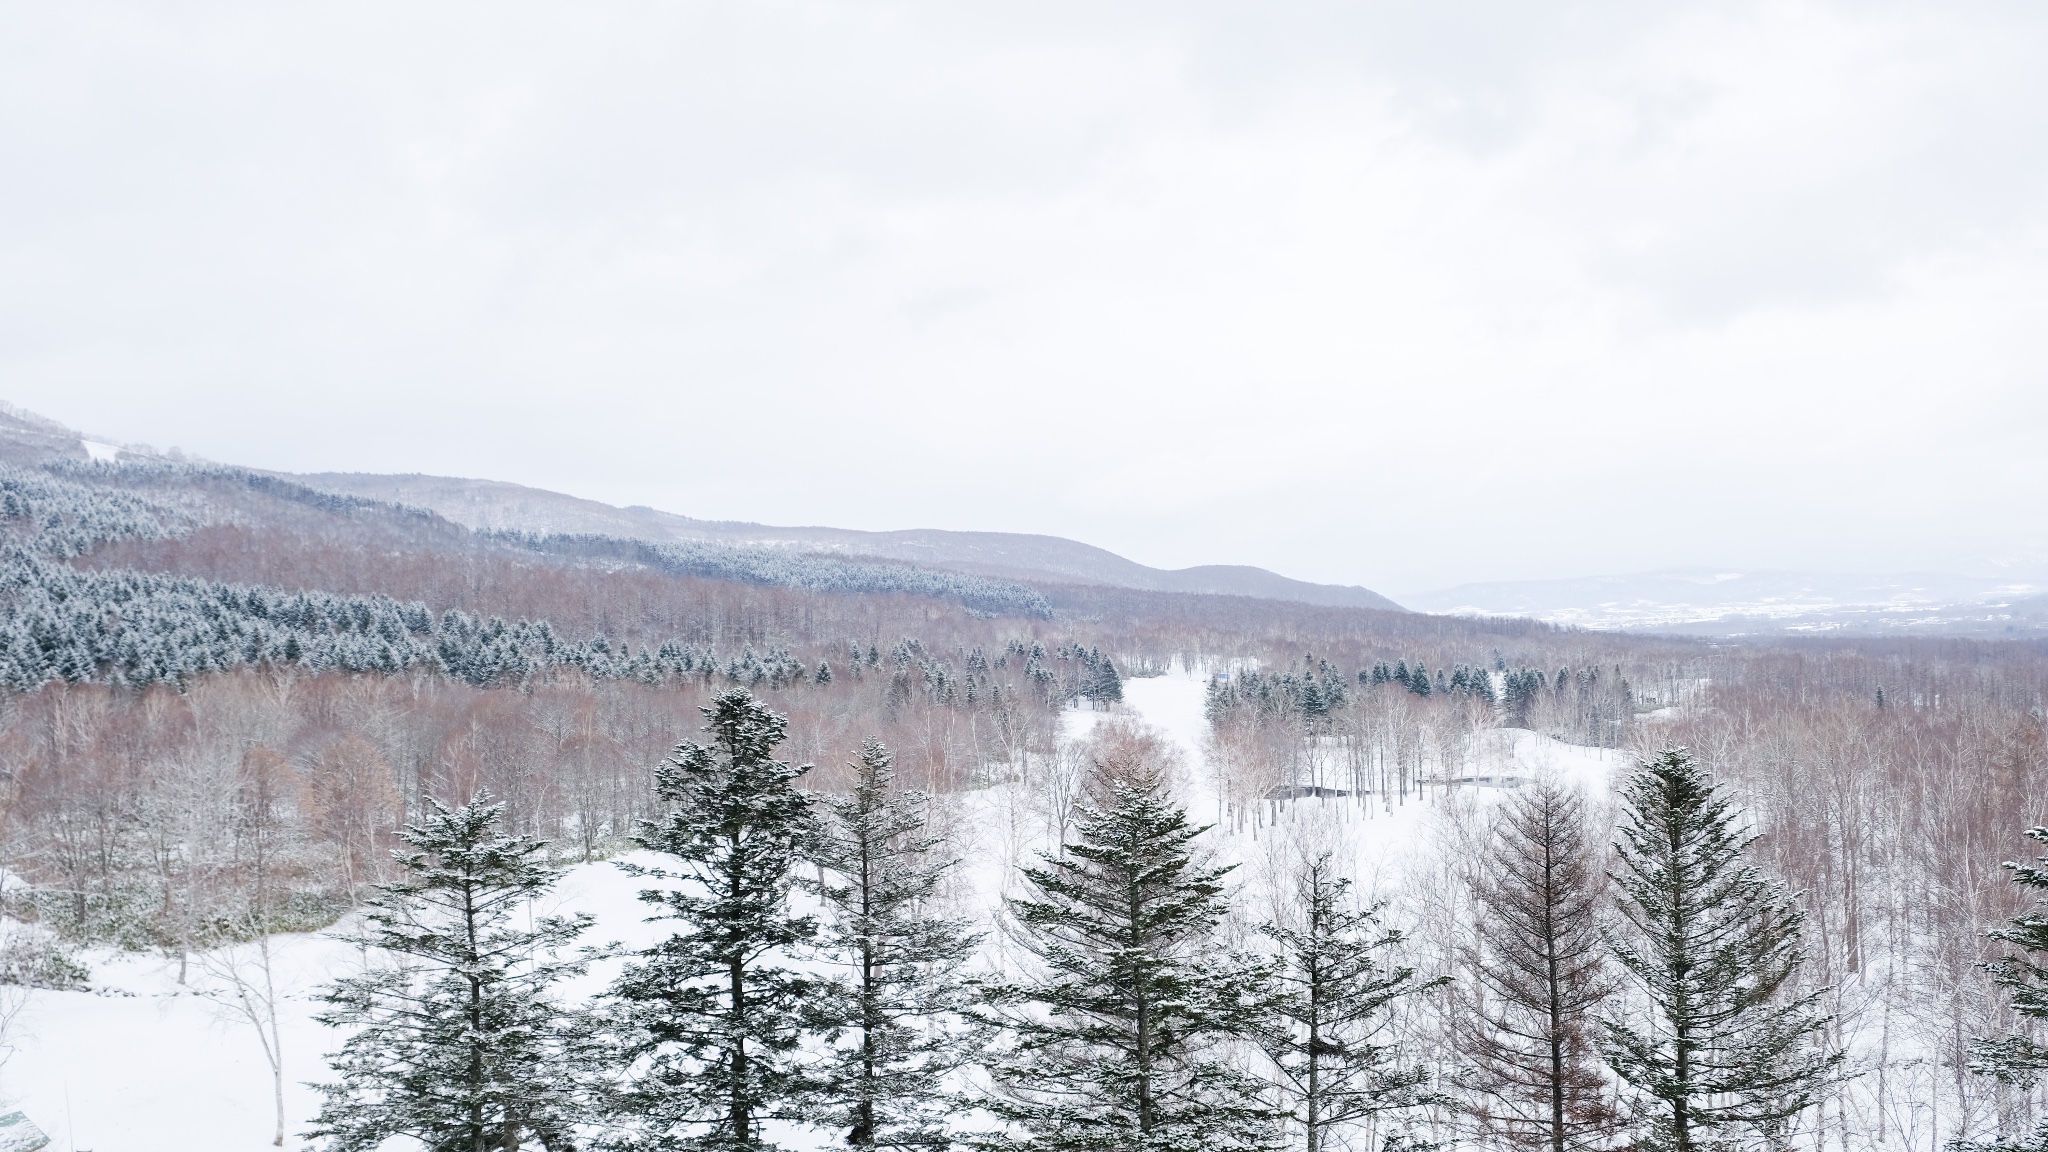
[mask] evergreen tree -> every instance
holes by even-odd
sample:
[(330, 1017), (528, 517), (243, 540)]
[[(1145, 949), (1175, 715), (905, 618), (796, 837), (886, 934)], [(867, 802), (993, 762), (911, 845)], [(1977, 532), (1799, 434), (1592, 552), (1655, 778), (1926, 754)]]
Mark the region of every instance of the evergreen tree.
[(1087, 698), (1094, 704), (1107, 704), (1123, 701), (1122, 681), (1111, 660), (1092, 651), (1081, 653), (1083, 668), (1078, 694)]
[[(1428, 1069), (1403, 1063), (1392, 1029), (1392, 1010), (1397, 1000), (1438, 983), (1416, 980), (1413, 968), (1385, 965), (1376, 958), (1403, 941), (1401, 932), (1382, 929), (1379, 906), (1359, 906), (1350, 896), (1351, 880), (1337, 874), (1329, 853), (1305, 863), (1295, 878), (1292, 924), (1269, 923), (1261, 930), (1277, 947), (1269, 1018), (1259, 1032), (1261, 1043), (1276, 1069), (1287, 1116), (1302, 1128), (1307, 1152), (1323, 1152), (1343, 1129), (1439, 1100), (1428, 1088)], [(1380, 1142), (1388, 1148), (1402, 1142), (1400, 1132), (1391, 1132)]]
[(1122, 680), (1112, 661), (1105, 657), (1101, 662), (1097, 680), (1097, 689), (1095, 697), (1099, 702), (1120, 703), (1124, 698)]
[(1681, 1152), (1726, 1146), (1747, 1135), (1780, 1145), (1792, 1121), (1835, 1080), (1841, 1055), (1816, 1049), (1812, 1039), (1828, 1020), (1819, 1010), (1820, 991), (1797, 995), (1793, 979), (1804, 957), (1799, 944), (1803, 918), (1779, 887), (1742, 862), (1753, 837), (1738, 830), (1731, 806), (1683, 749), (1668, 749), (1643, 762), (1624, 790), (1625, 813), (1618, 853), (1619, 911), (1627, 929), (1610, 942), (1615, 956), (1644, 1000), (1645, 1013), (1605, 1021), (1609, 1063), (1639, 1098), (1639, 1118), (1648, 1122), (1639, 1146)]
[(835, 1035), (818, 1078), (824, 1114), (854, 1148), (941, 1149), (952, 1144), (944, 1123), (956, 1104), (943, 1081), (977, 1053), (986, 1036), (966, 1024), (969, 988), (959, 971), (980, 940), (965, 923), (940, 917), (933, 909), (934, 897), (953, 861), (938, 855), (943, 840), (925, 835), (928, 798), (896, 789), (891, 753), (872, 739), (861, 746), (852, 794), (823, 801), (830, 815), (814, 846), (813, 857), (832, 877), (819, 888), (831, 920), (826, 936), (826, 952), (847, 971), (836, 990)]
[[(2048, 1047), (2028, 1037), (2015, 1035), (1995, 1040), (1979, 1039), (1973, 1046), (1972, 1069), (2022, 1089), (2034, 1086), (2048, 1068)], [(2048, 1020), (2048, 966), (2022, 955), (2005, 955), (1985, 966), (1996, 986), (2007, 992), (2014, 1011), (2030, 1021)], [(2037, 907), (2014, 918), (2006, 927), (1990, 931), (1990, 938), (2016, 946), (2025, 953), (2038, 953), (2048, 949), (2048, 896)], [(2048, 1121), (2044, 1121), (2023, 1138), (2002, 1137), (1970, 1146), (1988, 1152), (2048, 1152)], [(2031, 889), (2048, 890), (2048, 869), (2007, 861), (2014, 882)], [(2025, 830), (2027, 838), (2048, 845), (2048, 828), (2036, 827)], [(2048, 855), (2038, 861), (2048, 865)]]
[(1325, 714), (1328, 710), (1321, 687), (1313, 676), (1305, 676), (1299, 692), (1298, 702), (1303, 714), (1312, 718)]
[(1254, 974), (1247, 965), (1227, 961), (1217, 950), (1216, 929), (1226, 912), (1223, 879), (1230, 869), (1198, 861), (1191, 842), (1202, 833), (1170, 799), (1156, 773), (1110, 771), (1097, 778), (1079, 819), (1079, 841), (1024, 872), (1036, 897), (1009, 902), (1019, 943), (1043, 964), (1038, 980), (996, 992), (1015, 1043), (993, 1070), (998, 1092), (987, 1107), (1014, 1127), (1006, 1146), (1064, 1152), (1186, 1152), (1263, 1147), (1270, 1139), (1273, 1116), (1259, 1102), (1260, 1085), (1226, 1061), (1225, 1045), (1255, 1026)]
[(614, 1103), (628, 1146), (752, 1151), (771, 1147), (759, 1130), (764, 1119), (799, 1115), (805, 1083), (797, 1048), (816, 1021), (808, 1006), (819, 984), (786, 964), (789, 951), (812, 940), (816, 925), (788, 909), (794, 864), (814, 830), (810, 803), (794, 784), (808, 769), (772, 759), (772, 751), (783, 740), (787, 723), (741, 689), (723, 692), (704, 710), (711, 743), (683, 742), (655, 769), (657, 795), (675, 807), (663, 820), (644, 822), (637, 842), (676, 861), (675, 870), (628, 867), (634, 874), (676, 883), (640, 894), (683, 928), (639, 954), (609, 991), (621, 1023), (622, 1054), (632, 1071)]
[(510, 1152), (532, 1138), (551, 1151), (571, 1148), (579, 1112), (578, 1026), (549, 994), (556, 981), (582, 971), (583, 961), (556, 958), (589, 923), (589, 917), (545, 917), (527, 924), (523, 910), (554, 883), (560, 872), (546, 861), (544, 843), (501, 832), (502, 807), (481, 794), (453, 812), (436, 802), (427, 818), (400, 833), (412, 850), (395, 854), (404, 874), (370, 900), (361, 944), (392, 961), (332, 984), (321, 997), (331, 1007), (315, 1017), (325, 1025), (355, 1030), (329, 1062), (340, 1080), (319, 1087), (326, 1098), (309, 1138), (326, 1138), (337, 1152), (369, 1152), (394, 1136), (411, 1137), (435, 1152)]
[(1598, 907), (1603, 888), (1587, 836), (1584, 799), (1578, 791), (1552, 778), (1540, 778), (1517, 793), (1501, 809), (1489, 860), (1475, 875), (1473, 892), (1479, 915), (1475, 944), (1462, 959), (1470, 978), (1463, 1046), (1476, 1068), (1473, 1087), (1484, 1097), (1481, 1121), (1516, 1147), (1563, 1152), (1601, 1147), (1611, 1143), (1618, 1121), (1597, 1052), (1595, 1013), (1614, 990), (1601, 937)]

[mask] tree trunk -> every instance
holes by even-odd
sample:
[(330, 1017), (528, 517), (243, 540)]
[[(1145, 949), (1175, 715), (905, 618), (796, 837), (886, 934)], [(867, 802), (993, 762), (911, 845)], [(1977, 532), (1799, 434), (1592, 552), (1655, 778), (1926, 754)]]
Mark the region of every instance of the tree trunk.
[(737, 956), (728, 962), (734, 1045), (732, 1053), (731, 1089), (728, 1121), (736, 1144), (746, 1142), (751, 1131), (751, 1118), (747, 1092), (749, 1071), (744, 1032), (745, 1015), (744, 966)]

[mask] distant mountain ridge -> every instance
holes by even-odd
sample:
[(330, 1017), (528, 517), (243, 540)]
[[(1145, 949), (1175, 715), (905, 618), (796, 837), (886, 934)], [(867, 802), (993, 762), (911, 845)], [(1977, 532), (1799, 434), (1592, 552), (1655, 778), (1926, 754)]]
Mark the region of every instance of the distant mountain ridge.
[(789, 527), (742, 522), (699, 520), (642, 506), (622, 507), (505, 482), (410, 474), (322, 473), (292, 475), (293, 479), (316, 489), (428, 509), (451, 521), (476, 529), (572, 535), (593, 534), (666, 543), (699, 541), (758, 545), (886, 559), (1005, 579), (1109, 586), (1158, 591), (1235, 595), (1329, 606), (1405, 611), (1399, 604), (1363, 587), (1313, 584), (1247, 565), (1209, 565), (1169, 571), (1142, 565), (1102, 548), (1060, 537), (1033, 534), (916, 529), (876, 532), (813, 526)]
[[(709, 543), (765, 547), (895, 562), (995, 579), (1185, 593), (1230, 595), (1317, 605), (1407, 612), (1402, 606), (1366, 588), (1301, 582), (1251, 565), (1208, 565), (1176, 570), (1151, 568), (1090, 544), (1048, 535), (920, 529), (878, 532), (821, 527), (782, 527), (743, 522), (699, 520), (642, 506), (622, 507), (507, 482), (411, 474), (332, 473), (270, 474), (317, 491), (424, 510), (463, 528), (551, 536), (601, 536), (658, 544)], [(0, 460), (26, 465), (54, 459), (89, 461), (188, 460), (180, 453), (100, 441), (34, 413), (0, 403)]]
[(1715, 636), (1835, 633), (2009, 636), (2037, 634), (2048, 628), (2048, 601), (2039, 582), (1933, 573), (1866, 574), (1767, 570), (1727, 571), (1688, 569), (1550, 580), (1478, 583), (1402, 596), (1408, 607), (1427, 613), (1526, 617), (1556, 624), (1603, 630)]

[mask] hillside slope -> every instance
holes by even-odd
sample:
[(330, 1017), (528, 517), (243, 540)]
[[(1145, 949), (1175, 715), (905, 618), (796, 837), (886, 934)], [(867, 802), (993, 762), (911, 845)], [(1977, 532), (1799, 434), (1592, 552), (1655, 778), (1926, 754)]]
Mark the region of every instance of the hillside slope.
[[(1392, 601), (1364, 587), (1310, 584), (1249, 565), (1208, 565), (1170, 571), (1148, 567), (1101, 548), (1065, 538), (1031, 534), (920, 529), (875, 532), (815, 526), (788, 527), (742, 522), (700, 520), (642, 506), (622, 507), (506, 482), (410, 474), (328, 473), (272, 473), (278, 479), (319, 492), (421, 511), (461, 528), (554, 536), (597, 536), (659, 544), (705, 543), (877, 559), (1005, 580), (1256, 598), (1321, 606), (1407, 611)], [(0, 403), (0, 462), (32, 466), (56, 461), (162, 463), (166, 458), (149, 448), (103, 443), (31, 412)]]
[(1403, 610), (1392, 601), (1363, 587), (1315, 584), (1291, 579), (1254, 566), (1210, 565), (1173, 570), (1148, 567), (1101, 548), (1064, 538), (1031, 534), (920, 529), (874, 532), (814, 526), (788, 527), (742, 522), (700, 520), (645, 507), (622, 507), (504, 482), (409, 474), (318, 473), (291, 477), (316, 489), (429, 509), (452, 521), (475, 528), (544, 533), (605, 535), (663, 542), (702, 541), (764, 545), (869, 556), (1010, 579), (1102, 585), (1146, 590), (1236, 595), (1330, 606)]

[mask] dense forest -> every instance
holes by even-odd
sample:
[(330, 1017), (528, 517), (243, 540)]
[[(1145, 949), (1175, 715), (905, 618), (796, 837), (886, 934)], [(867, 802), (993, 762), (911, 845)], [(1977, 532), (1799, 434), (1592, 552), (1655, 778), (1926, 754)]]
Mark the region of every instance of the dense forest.
[[(829, 1130), (857, 1146), (933, 1147), (964, 1140), (1049, 1148), (1348, 1147), (1364, 1142), (1570, 1148), (1769, 1146), (1943, 1148), (1958, 1140), (2039, 1146), (2032, 969), (2000, 959), (2031, 941), (2024, 829), (2046, 823), (2048, 650), (2028, 642), (1828, 639), (1719, 644), (1236, 598), (1010, 582), (859, 558), (474, 533), (430, 515), (219, 466), (20, 461), (0, 467), (0, 895), (11, 918), (40, 927), (0, 951), (0, 980), (55, 985), (90, 980), (74, 957), (85, 944), (157, 950), (178, 963), (224, 941), (330, 925), (353, 908), (381, 948), (415, 940), (422, 972), (471, 963), (446, 950), (448, 892), (526, 899), (562, 864), (649, 850), (677, 874), (745, 882), (747, 906), (673, 897), (678, 943), (612, 987), (609, 1032), (550, 995), (579, 938), (566, 921), (519, 945), (541, 961), (493, 975), (506, 999), (506, 1066), (621, 1070), (529, 1086), (527, 1112), (490, 1103), (491, 1147), (566, 1147), (594, 1132), (623, 1146), (751, 1147), (769, 1116)], [(1026, 797), (1053, 855), (1023, 858), (1003, 914), (973, 922), (938, 898), (973, 813), (996, 796)], [(1415, 805), (1429, 814), (1429, 850), (1385, 893), (1315, 851), (1262, 863), (1231, 844), (1306, 845), (1353, 820)], [(760, 969), (759, 1065), (742, 1075), (717, 1040), (737, 1005), (706, 992), (739, 961), (708, 943), (720, 931), (826, 965), (832, 993), (804, 989), (806, 966)], [(1119, 705), (1132, 680), (1169, 672), (1205, 678), (1204, 763), (1176, 764)], [(397, 1131), (451, 1149), (484, 1138), (363, 1106), (390, 1097), (368, 1061), (337, 1064), (325, 1129), (338, 1148)], [(1608, 789), (1531, 780), (1487, 806), (1503, 735), (1526, 730), (1626, 765)], [(393, 1034), (404, 1004), (435, 989), (365, 976), (333, 991), (336, 1019), (426, 1060), (455, 1038)], [(1139, 875), (1156, 878), (1139, 952), (1100, 894)], [(730, 809), (783, 840), (763, 857), (720, 841), (714, 812)], [(1221, 808), (1190, 814), (1174, 783), (1198, 770)], [(1672, 983), (1688, 940), (1712, 957), (1706, 984)], [(1109, 714), (1086, 741), (1063, 737), (1073, 708)], [(1139, 954), (1143, 995), (1114, 963)], [(1130, 1004), (1163, 1011), (1135, 1037)]]

